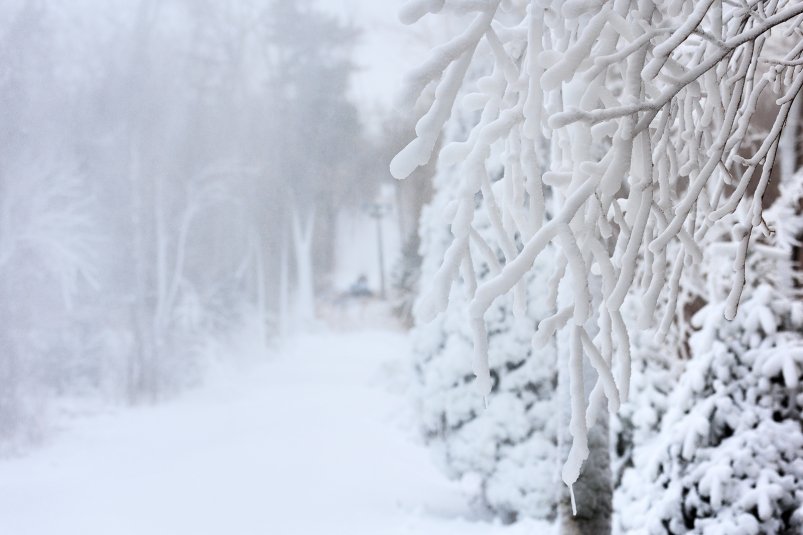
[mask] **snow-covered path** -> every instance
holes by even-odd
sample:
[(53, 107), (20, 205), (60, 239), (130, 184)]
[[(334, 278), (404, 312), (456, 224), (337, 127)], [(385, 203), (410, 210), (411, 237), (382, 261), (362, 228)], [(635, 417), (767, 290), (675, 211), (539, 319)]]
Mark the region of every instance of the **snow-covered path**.
[(402, 392), (408, 346), (403, 334), (382, 331), (345, 334), (321, 334), (298, 338), (264, 364), (243, 370), (215, 373), (207, 385), (163, 406), (123, 410), (76, 421), (50, 444), (23, 458), (0, 461), (0, 533), (11, 535), (370, 535), (418, 533), (429, 535), (496, 533), (541, 535), (545, 526), (530, 524), (505, 527), (461, 519), (471, 514), (459, 486), (444, 479), (409, 429), (410, 412)]

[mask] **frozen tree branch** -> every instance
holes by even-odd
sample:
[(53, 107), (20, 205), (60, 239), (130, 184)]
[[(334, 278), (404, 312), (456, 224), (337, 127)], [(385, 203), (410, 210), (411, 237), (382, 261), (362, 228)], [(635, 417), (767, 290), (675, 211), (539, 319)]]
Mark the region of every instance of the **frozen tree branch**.
[[(641, 327), (656, 327), (665, 334), (676, 316), (685, 266), (700, 261), (710, 224), (735, 211), (751, 193), (753, 199), (734, 232), (739, 245), (725, 316), (733, 318), (745, 281), (745, 258), (752, 231), (762, 223), (762, 201), (792, 102), (803, 86), (803, 42), (781, 57), (771, 57), (765, 44), (774, 28), (791, 35), (803, 24), (803, 3), (789, 0), (753, 1), (734, 6), (719, 0), (698, 0), (473, 2), (444, 1), (413, 2), (404, 17), (407, 22), (443, 10), (478, 12), (463, 34), (436, 48), (431, 59), (412, 75), (415, 90), (435, 82), (435, 101), (416, 126), (416, 137), (390, 164), (393, 175), (402, 179), (429, 160), (476, 54), (485, 54), (494, 65), (478, 82), (471, 99), (483, 112), (467, 142), (445, 146), (443, 164), (459, 165), (464, 178), (451, 215), (453, 241), (418, 313), (421, 320), (431, 318), (447, 306), (451, 284), (460, 273), (465, 280), (477, 281), (470, 255), (485, 259), (492, 275), (474, 289), (468, 312), (474, 331), (474, 369), (482, 395), (491, 393), (484, 316), (494, 301), (512, 291), (516, 303), (527, 302), (521, 281), (547, 246), (555, 246), (566, 263), (557, 267), (549, 290), (553, 304), (562, 280), (571, 291), (571, 303), (540, 324), (533, 343), (540, 343), (560, 329), (570, 329), (571, 431), (574, 442), (563, 472), (564, 483), (573, 485), (588, 454), (587, 429), (604, 397), (611, 411), (627, 399), (630, 370), (629, 332), (619, 312), (627, 295), (638, 294), (643, 308)], [(776, 118), (754, 148), (747, 137), (756, 131), (754, 116), (759, 102), (771, 96), (779, 108)], [(478, 240), (472, 224), (477, 209), (486, 210), (495, 232), (495, 241)], [(584, 356), (597, 372), (599, 383), (587, 404), (581, 371)], [(491, 147), (502, 145), (503, 171), (497, 187), (488, 171)], [(754, 191), (749, 191), (758, 168), (761, 173)], [(549, 169), (540, 169), (536, 157), (549, 162)], [(486, 200), (479, 209), (474, 197)]]

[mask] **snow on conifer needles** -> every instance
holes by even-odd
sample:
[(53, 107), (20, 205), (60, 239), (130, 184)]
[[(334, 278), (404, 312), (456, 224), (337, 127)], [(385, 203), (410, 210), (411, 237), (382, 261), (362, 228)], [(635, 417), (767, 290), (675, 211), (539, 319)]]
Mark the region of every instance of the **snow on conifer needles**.
[[(453, 239), (417, 313), (426, 322), (447, 307), (454, 279), (478, 280), (471, 257), (486, 258), (489, 251), (501, 251), (501, 262), (487, 261), (495, 274), (477, 285), (466, 284), (471, 293), (468, 311), (474, 335), (473, 369), (483, 396), (492, 390), (484, 315), (495, 299), (512, 291), (515, 311), (521, 313), (527, 302), (525, 276), (547, 245), (557, 246), (560, 258), (549, 286), (554, 316), (542, 321), (536, 338), (542, 339), (565, 327), (570, 330), (571, 433), (574, 441), (562, 474), (565, 484), (573, 485), (588, 454), (586, 430), (606, 397), (610, 411), (627, 399), (630, 370), (629, 333), (620, 311), (627, 294), (637, 292), (641, 300), (641, 328), (657, 327), (664, 334), (674, 320), (685, 268), (699, 262), (709, 227), (744, 204), (732, 233), (739, 246), (735, 256), (733, 285), (723, 313), (733, 319), (744, 287), (746, 250), (755, 233), (769, 233), (762, 217), (762, 202), (792, 101), (803, 86), (803, 39), (782, 57), (772, 57), (766, 44), (772, 30), (788, 35), (802, 35), (803, 3), (796, 1), (725, 2), (721, 0), (485, 0), (414, 0), (403, 11), (402, 20), (410, 24), (431, 13), (450, 12), (473, 18), (460, 35), (434, 49), (431, 58), (411, 76), (414, 91), (434, 83), (434, 100), (416, 126), (416, 137), (391, 162), (391, 173), (401, 179), (434, 157), (438, 138), (461, 94), (459, 106), (482, 111), (479, 120), (465, 141), (451, 143), (440, 151), (440, 165), (459, 165), (464, 180), (448, 211)], [(755, 112), (762, 99), (773, 99), (779, 108), (772, 124), (754, 144)], [(469, 94), (462, 85), (478, 54), (492, 58), (493, 67)], [(582, 373), (584, 356), (597, 371), (599, 384), (586, 403)], [(490, 176), (486, 164), (493, 146), (503, 146), (504, 170), (500, 179)], [(494, 234), (480, 237), (473, 226), (476, 209), (487, 210)], [(571, 304), (558, 310), (556, 289), (565, 279), (571, 289)]]

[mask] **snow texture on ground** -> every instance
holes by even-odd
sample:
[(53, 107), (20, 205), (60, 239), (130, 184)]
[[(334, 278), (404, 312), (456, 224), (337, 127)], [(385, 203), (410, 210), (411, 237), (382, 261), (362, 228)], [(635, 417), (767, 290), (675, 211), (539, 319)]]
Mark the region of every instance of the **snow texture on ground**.
[(0, 533), (14, 535), (321, 535), (471, 534), (542, 535), (552, 531), (546, 524), (527, 522), (505, 527), (475, 517), (459, 484), (447, 481), (434, 466), (426, 449), (417, 441), (405, 391), (409, 347), (403, 334), (387, 331), (299, 335), (259, 365), (217, 369), (205, 386), (161, 406), (115, 411), (75, 421), (46, 446), (26, 456), (0, 462)]

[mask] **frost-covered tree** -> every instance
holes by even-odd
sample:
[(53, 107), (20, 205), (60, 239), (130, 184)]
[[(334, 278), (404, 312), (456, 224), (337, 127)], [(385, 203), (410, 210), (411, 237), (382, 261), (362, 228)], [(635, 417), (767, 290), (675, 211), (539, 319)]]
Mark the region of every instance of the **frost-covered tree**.
[[(276, 178), (263, 184), (262, 196), (275, 207), (273, 211), (281, 220), (264, 222), (285, 228), (290, 236), (293, 211), (304, 223), (315, 214), (313, 232), (315, 282), (320, 283), (322, 274), (332, 267), (338, 212), (346, 207), (357, 208), (377, 191), (377, 166), (372, 158), (375, 148), (363, 136), (357, 108), (347, 95), (354, 66), (350, 55), (359, 35), (356, 28), (323, 11), (313, 0), (269, 0), (260, 16), (265, 23), (264, 38), (270, 76), (265, 82), (264, 90), (270, 101), (269, 113), (272, 136), (269, 145), (257, 147), (270, 161), (270, 171)], [(353, 147), (363, 147), (364, 151), (355, 151)]]
[(720, 321), (731, 283), (722, 258), (739, 255), (738, 246), (727, 236), (732, 222), (726, 219), (714, 226), (712, 233), (722, 239), (711, 244), (701, 265), (709, 272), (708, 303), (691, 318), (698, 330), (690, 337), (691, 360), (670, 396), (659, 436), (624, 475), (620, 514), (621, 526), (629, 533), (719, 533), (726, 534), (796, 533), (803, 529), (803, 464), (800, 459), (803, 437), (800, 421), (801, 399), (798, 386), (803, 378), (803, 305), (799, 299), (800, 274), (791, 254), (803, 227), (799, 204), (803, 196), (800, 174), (784, 189), (775, 204), (764, 212), (765, 222), (775, 235), (771, 243), (765, 238), (752, 243), (746, 259), (748, 277), (741, 306), (733, 322)]
[[(461, 187), (456, 188), (450, 214), (453, 237), (418, 314), (428, 319), (447, 308), (453, 280), (472, 277), (470, 260), (483, 247), (497, 247), (505, 253), (499, 273), (478, 284), (466, 305), (473, 330), (473, 367), (480, 393), (488, 395), (493, 385), (488, 358), (488, 323), (496, 298), (512, 291), (515, 311), (525, 311), (526, 278), (541, 254), (555, 246), (561, 260), (555, 263), (555, 281), (569, 280), (572, 297), (549, 321), (548, 329), (568, 332), (572, 446), (563, 469), (563, 480), (570, 488), (576, 483), (589, 452), (588, 428), (604, 402), (612, 412), (628, 397), (631, 369), (630, 335), (621, 310), (627, 295), (635, 291), (640, 301), (640, 326), (667, 330), (678, 309), (678, 296), (687, 267), (699, 263), (712, 223), (737, 211), (740, 217), (733, 230), (740, 249), (733, 262), (735, 273), (723, 314), (733, 319), (745, 284), (745, 255), (752, 235), (762, 227), (763, 199), (791, 104), (803, 85), (803, 40), (779, 57), (764, 47), (771, 30), (793, 34), (803, 21), (803, 3), (779, 0), (731, 5), (721, 0), (503, 1), (415, 0), (401, 14), (410, 23), (432, 12), (458, 11), (475, 17), (463, 33), (434, 49), (431, 58), (412, 75), (414, 89), (434, 83), (435, 101), (416, 126), (416, 138), (392, 160), (391, 172), (402, 179), (431, 158), (467, 72), (478, 56), (490, 58), (496, 68), (478, 83), (472, 102), (483, 114), (466, 141), (453, 143), (440, 150), (440, 161), (461, 162)], [(479, 193), (494, 206), (493, 235), (482, 244), (472, 240), (478, 220), (475, 196)], [(780, 109), (767, 132), (761, 132), (755, 145), (754, 111), (761, 98), (775, 99)], [(487, 164), (496, 145), (504, 145), (504, 175), (492, 189)], [(549, 143), (549, 170), (542, 174), (535, 157), (544, 138)], [(585, 387), (584, 362), (597, 371), (594, 390)], [(549, 218), (543, 200), (548, 197), (554, 205)]]
[(0, 7), (0, 61), (4, 66), (0, 82), (0, 99), (7, 104), (0, 108), (0, 216), (0, 453), (38, 439), (47, 427), (47, 412), (54, 397), (75, 392), (92, 376), (84, 367), (83, 355), (72, 350), (83, 298), (97, 288), (100, 267), (97, 249), (100, 240), (93, 198), (86, 171), (76, 157), (59, 142), (53, 123), (65, 117), (71, 99), (62, 92), (55, 95), (52, 89), (57, 79), (53, 71), (57, 49), (49, 31), (44, 6), (34, 2), (11, 2)]
[(86, 376), (74, 368), (81, 365), (81, 355), (72, 354), (64, 342), (75, 329), (75, 301), (97, 286), (98, 258), (94, 251), (98, 238), (86, 188), (76, 170), (67, 164), (36, 163), (30, 156), (21, 155), (16, 161), (7, 160), (0, 172), (0, 191), (3, 195), (0, 208), (0, 290), (0, 451), (36, 439), (46, 425), (41, 419), (48, 401), (65, 390), (63, 385), (49, 379), (57, 377), (64, 383), (85, 380)]

